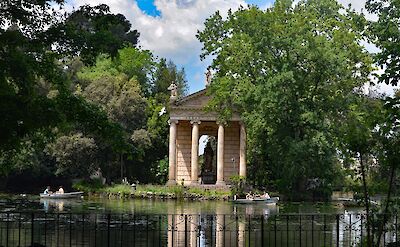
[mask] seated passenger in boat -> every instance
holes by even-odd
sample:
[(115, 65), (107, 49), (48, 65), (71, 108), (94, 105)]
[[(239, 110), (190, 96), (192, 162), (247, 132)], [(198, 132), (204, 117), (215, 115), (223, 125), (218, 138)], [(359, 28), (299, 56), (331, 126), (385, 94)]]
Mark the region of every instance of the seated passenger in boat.
[(44, 190), (43, 194), (48, 195), (48, 194), (52, 194), (52, 192), (50, 190), (50, 186), (46, 186), (48, 187)]
[(265, 192), (262, 197), (265, 199), (270, 199), (270, 195), (266, 192)]
[(64, 188), (63, 190), (62, 186), (60, 186), (58, 191), (55, 193), (60, 194), (64, 194)]

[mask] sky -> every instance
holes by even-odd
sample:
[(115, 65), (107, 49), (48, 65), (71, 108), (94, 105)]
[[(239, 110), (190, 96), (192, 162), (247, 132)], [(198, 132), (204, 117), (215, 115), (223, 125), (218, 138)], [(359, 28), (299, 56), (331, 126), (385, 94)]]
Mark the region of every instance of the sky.
[[(103, 3), (109, 5), (112, 12), (123, 14), (132, 24), (132, 28), (136, 29), (140, 32), (139, 45), (144, 49), (150, 50), (156, 56), (160, 58), (162, 57), (172, 61), (179, 67), (185, 69), (186, 74), (189, 86), (189, 92), (192, 93), (204, 88), (205, 75), (206, 69), (211, 63), (211, 59), (209, 58), (203, 61), (199, 60), (202, 46), (195, 36), (198, 30), (202, 30), (206, 19), (218, 10), (224, 17), (229, 9), (236, 10), (241, 6), (256, 5), (262, 9), (266, 9), (272, 5), (275, 0), (69, 0), (66, 7), (75, 8), (85, 4), (95, 5)], [(362, 11), (365, 4), (365, 0), (337, 0), (345, 6), (349, 4), (358, 11)], [(376, 47), (370, 44), (365, 44), (366, 48), (371, 51), (376, 51)], [(381, 90), (390, 92), (392, 89), (383, 85)], [(367, 14), (367, 18), (374, 19), (375, 17)]]
[(112, 12), (123, 14), (132, 24), (132, 29), (137, 29), (140, 33), (139, 44), (143, 49), (147, 49), (153, 52), (159, 58), (163, 57), (172, 61), (179, 67), (185, 69), (186, 74), (189, 86), (189, 92), (192, 93), (204, 88), (205, 75), (206, 69), (211, 63), (210, 59), (203, 61), (200, 60), (201, 44), (195, 36), (198, 30), (202, 30), (206, 19), (218, 10), (225, 16), (229, 9), (236, 10), (240, 5), (245, 6), (251, 4), (259, 6), (264, 9), (272, 4), (273, 0), (68, 0), (67, 7), (75, 9), (84, 4), (96, 5), (102, 3), (109, 5)]

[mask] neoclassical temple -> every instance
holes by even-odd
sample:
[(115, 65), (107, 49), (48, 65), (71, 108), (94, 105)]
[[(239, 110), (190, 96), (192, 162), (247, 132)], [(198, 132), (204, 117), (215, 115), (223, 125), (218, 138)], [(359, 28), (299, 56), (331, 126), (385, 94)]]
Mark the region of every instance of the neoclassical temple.
[[(223, 123), (218, 122), (216, 112), (207, 112), (203, 109), (207, 104), (210, 98), (206, 93), (207, 88), (182, 98), (178, 97), (175, 83), (170, 85), (171, 92), (170, 111), (169, 162), (169, 179), (166, 185), (180, 184), (196, 186), (202, 184), (207, 184), (219, 186), (224, 186), (229, 184), (229, 178), (234, 175), (246, 176), (246, 130), (238, 114), (234, 113), (230, 121)], [(204, 134), (207, 138), (207, 142), (204, 153), (199, 162), (199, 140)]]

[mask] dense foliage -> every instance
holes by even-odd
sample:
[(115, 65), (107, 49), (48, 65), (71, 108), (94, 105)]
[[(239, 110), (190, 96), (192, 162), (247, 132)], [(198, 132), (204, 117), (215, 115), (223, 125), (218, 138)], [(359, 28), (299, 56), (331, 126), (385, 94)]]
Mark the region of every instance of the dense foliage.
[[(198, 32), (198, 38), (204, 44), (202, 58), (212, 57), (213, 79), (208, 91), (213, 97), (207, 109), (219, 112), (220, 120), (228, 122), (233, 112), (238, 110), (247, 126), (248, 136), (248, 183), (281, 193), (291, 200), (308, 199), (328, 199), (333, 189), (353, 190), (367, 208), (367, 245), (379, 244), (387, 214), (399, 211), (392, 195), (398, 195), (400, 182), (399, 91), (390, 97), (365, 90), (376, 75), (377, 83), (398, 85), (399, 76), (400, 0), (369, 0), (366, 9), (377, 16), (377, 20), (369, 21), (362, 15), (343, 8), (334, 0), (304, 0), (295, 4), (290, 0), (278, 0), (271, 8), (264, 10), (253, 7), (230, 12), (225, 19), (217, 12), (206, 21), (204, 30)], [(31, 177), (84, 178), (83, 185), (90, 184), (89, 179), (98, 170), (110, 182), (117, 182), (124, 177), (144, 183), (165, 183), (167, 172), (169, 84), (173, 81), (177, 84), (180, 95), (185, 95), (188, 89), (184, 70), (179, 68), (171, 61), (155, 58), (151, 52), (137, 47), (140, 35), (122, 15), (111, 14), (106, 4), (93, 7), (85, 6), (64, 15), (65, 10), (57, 10), (63, 1), (27, 1), (0, 1), (0, 176), (2, 185), (11, 177)], [(385, 192), (387, 198), (380, 208), (370, 205), (370, 195)], [(372, 55), (361, 45), (366, 41), (374, 44), (381, 50)], [(372, 219), (369, 214), (375, 211), (383, 212), (383, 217)], [(100, 179), (96, 179), (96, 186), (102, 187)], [(243, 190), (241, 178), (237, 190)], [(376, 74), (376, 66), (383, 70)]]
[(107, 5), (91, 6), (83, 6), (69, 13), (62, 9), (62, 0), (55, 3), (48, 1), (7, 1), (0, 3), (0, 69), (0, 158), (0, 176), (4, 178), (11, 176), (62, 176), (68, 178), (89, 178), (99, 167), (108, 182), (119, 180), (123, 177), (144, 182), (153, 182), (162, 181), (166, 177), (167, 123), (167, 114), (159, 114), (164, 112), (169, 93), (167, 89), (172, 80), (176, 80), (182, 93), (186, 92), (187, 86), (184, 71), (164, 59), (158, 60), (149, 52), (135, 47), (138, 41), (139, 33), (131, 29), (131, 25), (122, 14), (111, 14)]
[(249, 149), (252, 179), (259, 184), (269, 184), (292, 198), (303, 198), (309, 195), (328, 197), (338, 170), (339, 161), (336, 154), (338, 125), (345, 116), (355, 96), (355, 90), (367, 82), (371, 67), (371, 57), (359, 43), (362, 38), (363, 18), (351, 12), (345, 12), (335, 1), (326, 0), (322, 1), (302, 1), (295, 5), (290, 1), (277, 1), (272, 8), (262, 11), (256, 8), (244, 9), (231, 13), (224, 20), (218, 12), (207, 20), (205, 29), (197, 35), (204, 45), (203, 56), (215, 55), (212, 66), (216, 72), (210, 89), (214, 97), (209, 109), (220, 111), (222, 118), (229, 118), (232, 109), (237, 109), (242, 115), (249, 133)]

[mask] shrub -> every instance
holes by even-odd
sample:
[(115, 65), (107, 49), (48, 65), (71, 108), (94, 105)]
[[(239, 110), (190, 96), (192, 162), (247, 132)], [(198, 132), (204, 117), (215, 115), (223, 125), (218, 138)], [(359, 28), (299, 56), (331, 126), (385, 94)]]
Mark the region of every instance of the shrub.
[(72, 187), (77, 190), (85, 192), (97, 192), (104, 188), (104, 185), (103, 185), (101, 180), (99, 179), (93, 179), (89, 180), (81, 180), (73, 184)]

